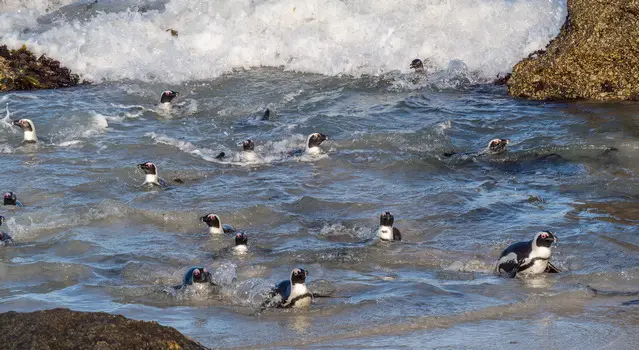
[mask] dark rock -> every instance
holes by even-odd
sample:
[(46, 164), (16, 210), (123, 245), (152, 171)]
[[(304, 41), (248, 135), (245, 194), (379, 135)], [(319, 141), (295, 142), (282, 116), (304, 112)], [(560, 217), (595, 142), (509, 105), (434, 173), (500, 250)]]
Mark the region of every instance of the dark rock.
[(589, 99), (600, 100), (636, 100), (639, 95), (639, 39), (639, 0), (567, 0), (568, 16), (558, 36), (550, 42), (546, 49), (533, 52), (514, 67), (510, 79), (506, 82), (511, 96), (540, 100)]
[(60, 308), (56, 309), (27, 313), (9, 312), (0, 314), (0, 343), (3, 349), (140, 349), (207, 349), (198, 343), (190, 340), (173, 328), (162, 326), (155, 322), (150, 322), (131, 320), (119, 315), (113, 315), (101, 312), (79, 312)]
[[(4, 44), (0, 48), (0, 91), (45, 89), (67, 87), (78, 85), (81, 82), (79, 76), (71, 73), (69, 69), (62, 67), (59, 62), (43, 55), (37, 58), (23, 45), (19, 50), (9, 50)], [(82, 83), (90, 83), (86, 81)]]

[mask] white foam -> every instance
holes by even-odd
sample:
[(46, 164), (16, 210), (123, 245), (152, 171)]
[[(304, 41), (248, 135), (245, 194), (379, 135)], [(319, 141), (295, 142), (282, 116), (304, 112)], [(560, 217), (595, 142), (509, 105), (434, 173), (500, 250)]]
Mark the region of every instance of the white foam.
[[(133, 79), (171, 83), (197, 79), (211, 79), (237, 68), (268, 66), (328, 75), (378, 75), (391, 71), (409, 72), (408, 64), (415, 57), (429, 58), (435, 66), (445, 70), (451, 61), (460, 60), (470, 72), (479, 71), (481, 77), (492, 78), (499, 72), (509, 71), (514, 63), (534, 50), (542, 48), (558, 31), (566, 15), (564, 0), (535, 1), (523, 0), (441, 0), (437, 1), (407, 0), (399, 3), (382, 0), (311, 0), (302, 2), (295, 0), (270, 0), (168, 1), (164, 9), (139, 12), (133, 10), (123, 11), (114, 3), (100, 6), (113, 6), (112, 13), (95, 11), (89, 19), (74, 20), (73, 13), (47, 27), (38, 28), (35, 19), (51, 2), (34, 0), (26, 2), (33, 10), (18, 11), (20, 1), (9, 0), (0, 18), (0, 41), (16, 48), (24, 42), (38, 54), (47, 53), (86, 78), (95, 81)], [(177, 30), (180, 36), (174, 37), (165, 31), (169, 28)], [(52, 1), (60, 6), (68, 0)]]

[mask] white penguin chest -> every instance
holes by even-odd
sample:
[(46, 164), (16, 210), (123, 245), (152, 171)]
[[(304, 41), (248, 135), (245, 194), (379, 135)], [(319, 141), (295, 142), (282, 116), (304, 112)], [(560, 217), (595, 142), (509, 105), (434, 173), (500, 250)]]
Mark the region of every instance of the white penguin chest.
[(145, 183), (159, 184), (158, 183), (158, 176), (154, 174), (146, 174), (145, 177)]
[(393, 239), (393, 230), (391, 226), (380, 226), (378, 230), (378, 237), (383, 240), (392, 241)]
[(246, 162), (254, 162), (258, 160), (256, 153), (253, 151), (244, 151), (242, 154), (242, 160)]
[(317, 155), (321, 153), (321, 149), (318, 147), (311, 147), (306, 149), (306, 154), (311, 155)]
[(235, 246), (233, 250), (235, 254), (246, 254), (248, 250), (248, 248), (247, 246), (242, 244), (243, 245), (239, 245)]
[[(307, 288), (305, 284), (294, 284), (291, 289), (291, 293), (287, 302), (290, 303), (294, 299), (309, 293)], [(292, 307), (295, 308), (301, 308), (310, 306), (312, 297), (309, 295), (296, 300)]]
[(24, 131), (24, 141), (37, 141), (37, 139), (35, 131)]

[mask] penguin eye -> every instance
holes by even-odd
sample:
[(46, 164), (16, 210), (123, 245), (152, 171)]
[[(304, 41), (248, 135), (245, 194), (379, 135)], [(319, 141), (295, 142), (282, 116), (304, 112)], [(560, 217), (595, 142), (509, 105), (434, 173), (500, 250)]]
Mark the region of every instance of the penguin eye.
[(541, 238), (544, 239), (548, 237), (548, 234), (546, 233), (542, 233)]

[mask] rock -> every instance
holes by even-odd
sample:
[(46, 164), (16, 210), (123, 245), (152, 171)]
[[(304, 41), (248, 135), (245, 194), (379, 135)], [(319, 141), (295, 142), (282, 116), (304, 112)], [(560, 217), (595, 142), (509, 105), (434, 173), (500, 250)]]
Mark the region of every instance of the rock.
[(568, 15), (559, 35), (549, 43), (545, 50), (536, 51), (515, 66), (507, 83), (511, 96), (540, 100), (589, 99), (598, 100), (639, 100), (639, 32), (639, 0), (567, 0)]
[(113, 315), (101, 312), (81, 312), (60, 308), (56, 309), (28, 313), (8, 312), (0, 314), (0, 343), (3, 349), (98, 349), (102, 350), (113, 349), (170, 349), (174, 350), (183, 349), (207, 349), (198, 343), (190, 340), (173, 328), (162, 326), (155, 322), (150, 322), (131, 320), (119, 315)]
[[(61, 67), (59, 62), (43, 55), (37, 59), (24, 45), (19, 50), (10, 50), (3, 44), (0, 48), (0, 91), (24, 90), (45, 89), (67, 87), (78, 85), (80, 80), (78, 75), (71, 73), (68, 68)], [(82, 83), (89, 83), (85, 81)]]

